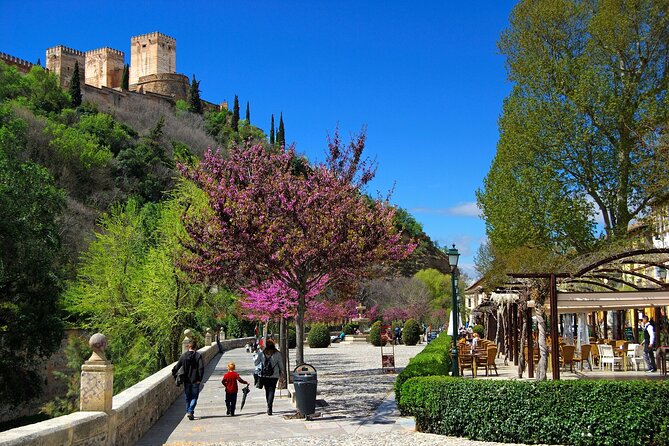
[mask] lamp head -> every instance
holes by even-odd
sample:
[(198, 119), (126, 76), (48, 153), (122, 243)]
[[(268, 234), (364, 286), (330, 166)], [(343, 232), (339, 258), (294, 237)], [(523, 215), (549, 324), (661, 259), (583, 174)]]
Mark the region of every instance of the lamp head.
[(449, 266), (452, 268), (457, 266), (460, 254), (459, 253), (454, 244), (453, 243), (453, 247), (449, 249), (448, 250), (447, 255), (448, 253), (448, 258)]

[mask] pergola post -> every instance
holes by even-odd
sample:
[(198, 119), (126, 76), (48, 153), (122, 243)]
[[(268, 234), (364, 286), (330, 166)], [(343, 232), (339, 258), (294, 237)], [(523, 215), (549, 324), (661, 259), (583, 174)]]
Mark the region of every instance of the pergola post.
[(638, 313), (638, 309), (635, 308), (631, 310), (633, 315), (632, 319), (632, 323), (634, 339), (634, 342), (637, 343), (639, 339), (639, 334), (638, 319), (639, 321)]
[(512, 335), (513, 355), (514, 365), (517, 366), (519, 362), (518, 337), (519, 327), (518, 321), (519, 323), (518, 314), (518, 306), (515, 302), (512, 306), (512, 328), (513, 330)]
[(533, 347), (533, 335), (532, 316), (532, 312), (531, 308), (527, 308), (526, 313), (526, 321), (528, 337), (527, 339), (528, 347), (528, 378), (534, 378)]
[(550, 305), (551, 329), (551, 354), (552, 362), (553, 380), (560, 380), (559, 346), (558, 333), (558, 309), (557, 296), (556, 275), (552, 272), (550, 275), (550, 287), (549, 291)]
[(604, 339), (608, 339), (609, 338), (608, 333), (608, 316), (607, 311), (603, 311), (603, 321), (604, 335)]

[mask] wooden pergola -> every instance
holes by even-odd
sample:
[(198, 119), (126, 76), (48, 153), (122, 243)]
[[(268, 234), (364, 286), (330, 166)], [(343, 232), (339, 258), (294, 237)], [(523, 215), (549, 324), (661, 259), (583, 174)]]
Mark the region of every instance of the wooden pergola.
[[(592, 263), (574, 273), (512, 273), (508, 275), (517, 279), (543, 279), (549, 281), (549, 300), (550, 332), (554, 337), (558, 332), (559, 313), (583, 313), (634, 309), (655, 308), (655, 319), (659, 321), (659, 308), (669, 305), (669, 285), (666, 281), (649, 275), (647, 269), (652, 268), (662, 268), (665, 272), (669, 264), (669, 248), (652, 248), (634, 250), (616, 254)], [(556, 340), (551, 343), (551, 354), (553, 378), (560, 379), (559, 358), (559, 346)], [(528, 368), (529, 376), (533, 377), (531, 318), (528, 318)]]

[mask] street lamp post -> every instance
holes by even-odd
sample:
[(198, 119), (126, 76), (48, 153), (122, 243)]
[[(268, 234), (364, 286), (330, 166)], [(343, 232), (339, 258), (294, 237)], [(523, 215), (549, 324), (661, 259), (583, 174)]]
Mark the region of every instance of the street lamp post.
[(452, 292), (452, 348), (451, 352), (452, 360), (452, 376), (456, 377), (459, 376), (458, 356), (457, 347), (457, 339), (459, 327), (458, 324), (458, 318), (459, 310), (458, 312), (457, 279), (457, 266), (460, 254), (453, 243), (453, 247), (448, 250), (448, 260), (451, 272)]

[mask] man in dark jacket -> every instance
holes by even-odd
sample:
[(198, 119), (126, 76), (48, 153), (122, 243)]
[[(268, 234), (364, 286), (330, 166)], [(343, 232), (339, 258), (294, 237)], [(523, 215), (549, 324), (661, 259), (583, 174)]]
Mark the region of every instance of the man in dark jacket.
[(175, 378), (179, 369), (182, 365), (184, 369), (184, 387), (186, 402), (186, 415), (190, 421), (194, 419), (194, 410), (197, 403), (201, 381), (204, 375), (204, 365), (202, 356), (197, 351), (197, 346), (195, 341), (191, 340), (188, 345), (188, 351), (183, 354), (173, 368), (171, 373)]

